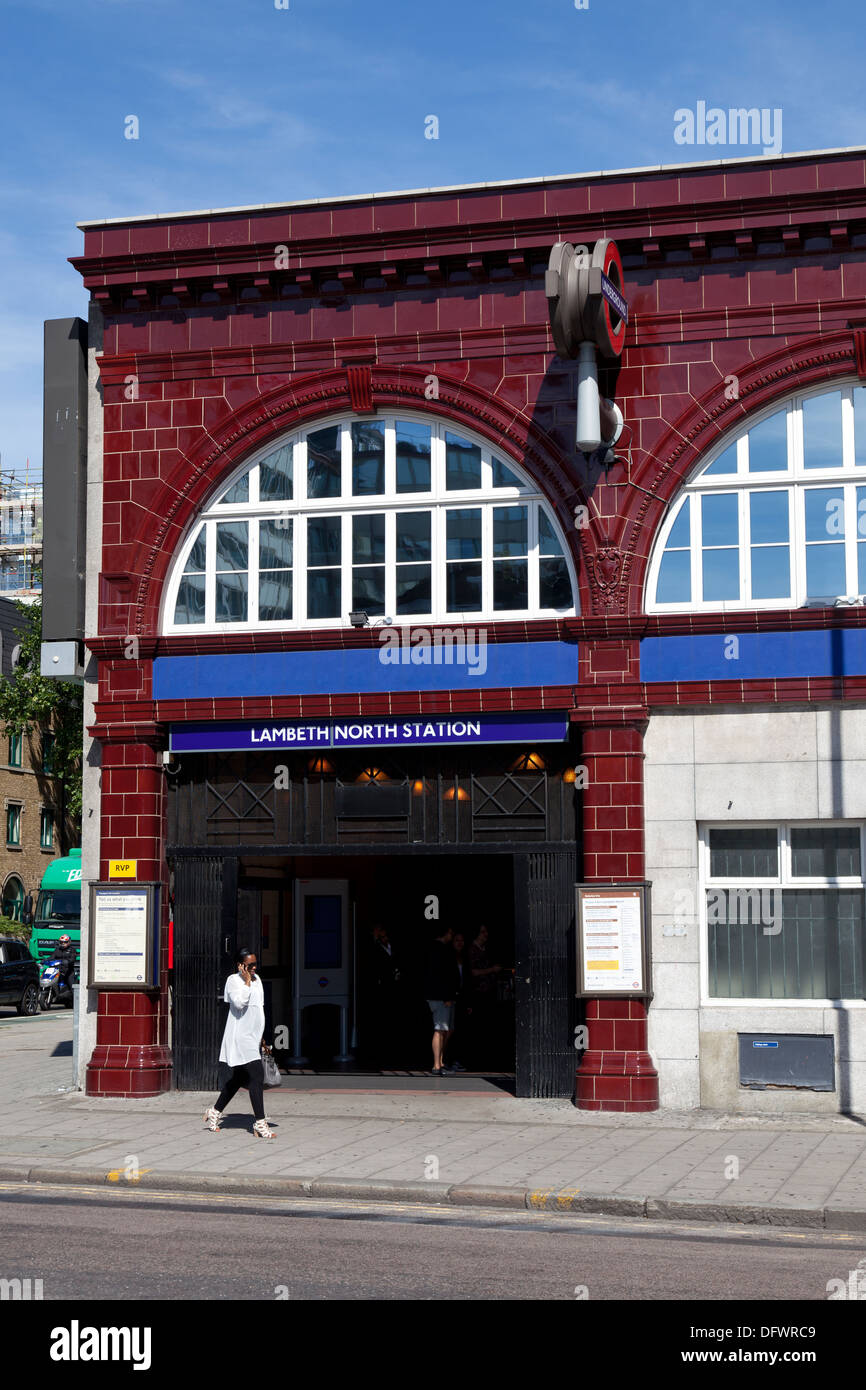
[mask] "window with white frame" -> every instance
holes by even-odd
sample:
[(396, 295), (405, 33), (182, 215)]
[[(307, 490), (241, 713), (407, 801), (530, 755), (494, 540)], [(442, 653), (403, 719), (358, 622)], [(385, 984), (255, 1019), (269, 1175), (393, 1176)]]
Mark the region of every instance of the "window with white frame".
[(824, 1000), (863, 999), (866, 986), (866, 919), (864, 915), (863, 824), (818, 823), (759, 826), (707, 826), (700, 833), (706, 938), (708, 997), (729, 1000)]
[(343, 625), (352, 611), (364, 610), (372, 621), (486, 619), (575, 614), (577, 586), (560, 530), (536, 487), (515, 466), (496, 457), (487, 445), (429, 417), (340, 419), (280, 441), (245, 466), (203, 512), (181, 547), (166, 592), (163, 626), (166, 632)]
[(647, 608), (650, 612), (751, 608), (787, 608), (809, 604), (830, 604), (841, 598), (866, 594), (866, 387), (848, 385), (797, 396), (755, 419), (733, 439), (729, 438), (684, 488), (672, 505), (654, 548), (648, 575)]

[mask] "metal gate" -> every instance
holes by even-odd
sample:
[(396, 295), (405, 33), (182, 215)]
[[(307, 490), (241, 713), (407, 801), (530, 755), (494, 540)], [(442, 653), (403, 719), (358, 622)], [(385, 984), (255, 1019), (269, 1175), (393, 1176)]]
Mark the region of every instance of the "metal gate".
[(574, 888), (576, 873), (576, 854), (569, 851), (539, 851), (515, 855), (516, 1014), (517, 1025), (516, 1090), (518, 1097), (571, 1097), (574, 1091), (577, 1054), (574, 1049), (574, 1030), (576, 1017), (575, 980)]
[(216, 1090), (218, 1083), (220, 1044), (226, 1013), (222, 999), (226, 975), (231, 972), (236, 940), (237, 859), (217, 855), (179, 856), (174, 863), (174, 970), (173, 987), (174, 1085), (183, 1090)]

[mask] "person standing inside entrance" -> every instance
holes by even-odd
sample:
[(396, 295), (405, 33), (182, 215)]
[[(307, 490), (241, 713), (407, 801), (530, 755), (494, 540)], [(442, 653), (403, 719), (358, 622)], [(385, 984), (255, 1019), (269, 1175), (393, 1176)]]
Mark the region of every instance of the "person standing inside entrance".
[(226, 1106), (242, 1086), (248, 1087), (255, 1120), (253, 1129), (256, 1136), (266, 1139), (275, 1138), (265, 1117), (263, 1093), (264, 1087), (264, 1070), (261, 1054), (262, 1041), (265, 1029), (264, 994), (262, 983), (257, 977), (257, 960), (254, 952), (244, 949), (237, 954), (237, 973), (227, 978), (223, 999), (229, 1004), (229, 1014), (224, 1032), (219, 1060), (231, 1066), (231, 1074), (215, 1104), (206, 1111), (204, 1118), (207, 1128), (217, 1133)]
[(453, 946), (453, 930), (448, 926), (432, 943), (427, 962), (425, 981), (425, 996), (432, 1015), (433, 1029), (432, 1047), (433, 1055), (433, 1076), (439, 1076), (451, 1073), (453, 1069), (444, 1065), (445, 1046), (453, 1027), (454, 1003), (460, 988), (460, 974)]

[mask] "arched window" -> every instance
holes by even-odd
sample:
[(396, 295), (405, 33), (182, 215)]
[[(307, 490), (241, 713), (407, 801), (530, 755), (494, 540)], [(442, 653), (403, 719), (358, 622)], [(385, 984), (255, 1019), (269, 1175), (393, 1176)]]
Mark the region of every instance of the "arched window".
[(799, 395), (750, 421), (749, 427), (717, 448), (675, 500), (655, 545), (648, 575), (647, 606), (648, 612), (751, 608), (788, 608), (809, 604), (830, 604), (866, 593), (866, 388), (851, 385)]
[(21, 920), (24, 897), (24, 888), (20, 878), (14, 875), (10, 875), (3, 888), (2, 907), (4, 916), (16, 921)]
[(339, 418), (279, 441), (247, 463), (202, 513), (179, 550), (166, 591), (163, 630), (170, 633), (346, 625), (353, 611), (392, 621), (486, 619), (574, 614), (577, 586), (559, 529), (533, 483), (513, 465), (504, 463), (484, 444), (426, 416)]

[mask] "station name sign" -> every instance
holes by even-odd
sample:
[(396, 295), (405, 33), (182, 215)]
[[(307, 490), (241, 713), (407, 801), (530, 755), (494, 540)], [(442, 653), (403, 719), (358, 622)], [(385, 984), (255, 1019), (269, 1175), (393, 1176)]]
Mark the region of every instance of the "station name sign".
[(564, 712), (541, 711), (536, 713), (467, 715), (463, 716), (414, 716), (410, 719), (395, 719), (381, 716), (344, 719), (279, 720), (236, 723), (195, 723), (171, 726), (170, 750), (177, 753), (224, 751), (269, 751), (274, 749), (364, 747), (457, 744), (561, 742), (567, 736), (568, 722)]

